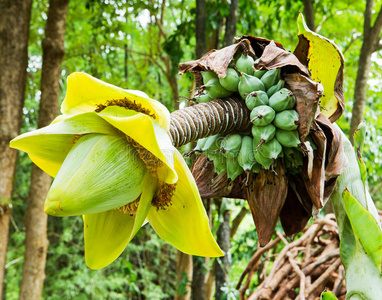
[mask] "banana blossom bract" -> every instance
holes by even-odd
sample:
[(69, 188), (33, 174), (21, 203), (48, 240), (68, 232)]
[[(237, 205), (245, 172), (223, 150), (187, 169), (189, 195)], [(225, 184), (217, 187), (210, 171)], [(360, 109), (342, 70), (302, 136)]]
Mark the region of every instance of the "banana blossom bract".
[(170, 115), (168, 111), (162, 104), (139, 91), (125, 90), (103, 82), (85, 73), (73, 73), (68, 77), (67, 94), (61, 106), (62, 115), (58, 117), (48, 126), (22, 135), (11, 141), (10, 146), (27, 152), (34, 163), (55, 178), (45, 202), (45, 212), (55, 216), (83, 215), (86, 264), (93, 269), (100, 269), (114, 261), (121, 253), (147, 219), (159, 236), (183, 252), (189, 254), (214, 257), (224, 255), (211, 234), (206, 213), (203, 206), (194, 180), (180, 153), (174, 148), (167, 133), (169, 127)]

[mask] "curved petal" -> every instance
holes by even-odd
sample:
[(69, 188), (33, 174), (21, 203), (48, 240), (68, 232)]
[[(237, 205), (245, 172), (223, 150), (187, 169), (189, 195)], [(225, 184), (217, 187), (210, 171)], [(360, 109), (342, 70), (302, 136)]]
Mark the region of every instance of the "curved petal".
[(125, 137), (118, 137), (106, 135), (93, 134), (89, 134), (80, 138), (67, 156), (54, 181), (47, 196), (45, 204), (45, 213), (58, 216), (65, 216), (98, 213), (120, 207), (137, 199), (141, 193), (144, 185), (143, 179), (147, 172), (147, 168), (138, 156), (137, 152), (127, 141)]
[(210, 230), (209, 225), (208, 218), (204, 208), (193, 177), (181, 155), (176, 149), (175, 152), (175, 168), (179, 176), (174, 195), (172, 198), (172, 205), (164, 210), (158, 210), (154, 207), (151, 208), (147, 217), (150, 223), (160, 237), (170, 243), (181, 251), (185, 253), (193, 255), (215, 257), (224, 255), (215, 241)]
[(150, 208), (154, 192), (156, 188), (156, 180), (150, 182), (151, 176), (146, 174), (146, 180), (145, 188), (142, 192), (136, 216), (127, 215), (119, 211), (113, 210), (95, 214), (83, 215), (84, 223), (85, 257), (87, 266), (92, 269), (100, 269), (108, 265), (118, 258), (128, 244), (143, 224)]
[(155, 121), (147, 115), (116, 106), (109, 106), (97, 114), (106, 121), (133, 139), (143, 147), (149, 151), (164, 163), (163, 167), (158, 168), (158, 175), (160, 179), (167, 183), (172, 184), (176, 182), (178, 178), (174, 168), (174, 148), (167, 132)]
[(53, 177), (55, 177), (66, 156), (75, 143), (74, 135), (81, 135), (91, 133), (97, 133), (113, 135), (121, 135), (121, 132), (116, 129), (97, 115), (96, 113), (85, 113), (79, 115), (59, 117), (61, 121), (56, 122), (37, 130), (23, 134), (17, 137), (10, 142), (10, 147), (18, 149), (28, 153), (32, 161), (44, 171)]
[(156, 116), (156, 120), (164, 129), (168, 130), (169, 126), (170, 116), (167, 108), (157, 101), (150, 98), (143, 92), (134, 90), (126, 90), (104, 82), (85, 73), (73, 73), (68, 76), (67, 93), (60, 110), (65, 114), (70, 114), (94, 111), (98, 104), (105, 104), (109, 100), (126, 98), (131, 101), (141, 105), (145, 108), (149, 109)]

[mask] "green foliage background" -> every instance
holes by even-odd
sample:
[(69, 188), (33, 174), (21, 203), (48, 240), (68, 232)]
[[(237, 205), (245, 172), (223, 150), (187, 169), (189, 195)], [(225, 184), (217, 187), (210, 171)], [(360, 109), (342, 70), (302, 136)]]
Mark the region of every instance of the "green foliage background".
[[(191, 84), (190, 78), (176, 76), (178, 62), (195, 59), (195, 2), (187, 0), (171, 1), (165, 6), (164, 29), (168, 37), (166, 42), (160, 37), (157, 26), (151, 22), (160, 12), (160, 1), (110, 0), (71, 0), (67, 21), (66, 50), (61, 79), (62, 101), (66, 91), (66, 76), (75, 71), (84, 71), (103, 80), (124, 88), (144, 90), (149, 96), (160, 101), (173, 111), (175, 103), (166, 76), (162, 71), (164, 58), (169, 54), (172, 67), (171, 75), (177, 77), (182, 103), (189, 95)], [(43, 299), (172, 299), (176, 290), (181, 291), (183, 286), (177, 286), (175, 273), (176, 259), (176, 250), (161, 240), (148, 224), (141, 230), (116, 262), (102, 270), (92, 271), (86, 267), (83, 254), (83, 226), (81, 217), (61, 218), (49, 217), (48, 234), (49, 244)], [(344, 53), (346, 64), (344, 90), (346, 98), (346, 110), (338, 123), (346, 132), (349, 127), (359, 52), (361, 47), (364, 3), (355, 0), (335, 1), (318, 1), (314, 2), (317, 31), (321, 34), (333, 40)], [(303, 11), (303, 1), (260, 0), (256, 1), (240, 1), (237, 35), (249, 34), (277, 40), (292, 52), (298, 41), (296, 21), (299, 11)], [(6, 270), (6, 299), (17, 299), (22, 271), (25, 232), (23, 216), (25, 212), (30, 180), (31, 163), (26, 154), (20, 152), (16, 171), (11, 232)], [(365, 118), (368, 124), (367, 139), (364, 155), (369, 174), (369, 183), (372, 196), (377, 202), (377, 206), (382, 207), (381, 183), (382, 143), (381, 124), (382, 96), (381, 53), (376, 51), (373, 56), (373, 64), (370, 76), (368, 98)], [(29, 49), (28, 79), (22, 132), (36, 129), (39, 100), (42, 57), (41, 42), (43, 38), (48, 6), (48, 0), (34, 0), (33, 5)], [(230, 275), (232, 284), (227, 287), (226, 299), (234, 299), (237, 295), (234, 286), (248, 260), (256, 249), (257, 235), (249, 216), (232, 241), (232, 265)], [(229, 15), (229, 1), (208, 0), (207, 5), (207, 40), (219, 26), (219, 18)], [(239, 210), (243, 202), (231, 201), (233, 216)], [(219, 218), (215, 215), (214, 227), (219, 226)], [(376, 6), (380, 6), (381, 1), (377, 1)], [(224, 29), (220, 34), (222, 40)]]

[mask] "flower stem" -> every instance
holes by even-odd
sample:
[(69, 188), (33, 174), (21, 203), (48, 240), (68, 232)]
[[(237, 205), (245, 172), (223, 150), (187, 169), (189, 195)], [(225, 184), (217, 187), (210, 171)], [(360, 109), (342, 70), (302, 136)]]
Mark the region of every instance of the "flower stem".
[(228, 98), (223, 100), (219, 99), (195, 105), (178, 110), (172, 113), (169, 132), (172, 142), (175, 147), (179, 147), (183, 145), (201, 138), (214, 135), (221, 133), (225, 134), (236, 131), (246, 131), (250, 129), (251, 125), (249, 115), (250, 117), (250, 112), (247, 108), (243, 100), (235, 98)]

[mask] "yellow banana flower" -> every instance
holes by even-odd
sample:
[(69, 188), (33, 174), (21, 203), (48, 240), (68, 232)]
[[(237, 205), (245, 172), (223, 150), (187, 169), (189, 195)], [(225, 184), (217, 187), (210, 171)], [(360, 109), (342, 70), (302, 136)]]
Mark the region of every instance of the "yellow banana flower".
[(162, 104), (139, 91), (125, 90), (103, 82), (85, 73), (75, 73), (68, 76), (67, 95), (61, 107), (63, 115), (59, 116), (48, 126), (22, 135), (11, 141), (10, 146), (27, 152), (34, 163), (55, 178), (45, 202), (45, 212), (55, 216), (84, 215), (85, 257), (87, 265), (94, 270), (105, 267), (117, 258), (147, 219), (159, 236), (183, 252), (189, 254), (214, 257), (224, 255), (211, 234), (206, 213), (203, 206), (194, 180), (181, 155), (173, 146), (167, 132), (169, 127), (170, 115), (168, 111)]

